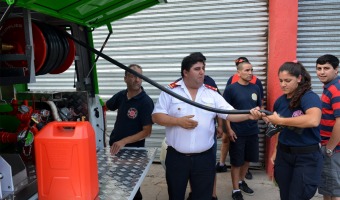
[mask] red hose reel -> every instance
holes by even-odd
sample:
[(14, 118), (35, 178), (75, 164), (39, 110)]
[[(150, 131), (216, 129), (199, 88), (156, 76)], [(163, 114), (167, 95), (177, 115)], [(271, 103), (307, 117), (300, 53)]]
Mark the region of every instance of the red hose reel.
[[(41, 75), (49, 73), (52, 74), (57, 74), (62, 73), (68, 69), (72, 64), (75, 57), (75, 51), (76, 51), (74, 42), (65, 36), (61, 29), (50, 25), (35, 21), (32, 21), (32, 28), (34, 51), (34, 62), (36, 75)], [(25, 54), (26, 43), (25, 39), (24, 22), (22, 18), (11, 18), (5, 21), (1, 29), (0, 37), (2, 41), (2, 54)], [(4, 61), (2, 66), (10, 68), (15, 67), (27, 68), (27, 61), (21, 60), (19, 61)]]

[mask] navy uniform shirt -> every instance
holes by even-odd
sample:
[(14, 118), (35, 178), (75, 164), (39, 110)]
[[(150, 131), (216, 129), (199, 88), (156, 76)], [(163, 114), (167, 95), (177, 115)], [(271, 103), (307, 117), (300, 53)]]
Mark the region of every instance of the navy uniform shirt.
[[(124, 138), (135, 134), (143, 130), (143, 126), (149, 125), (153, 123), (151, 116), (154, 106), (152, 99), (146, 94), (144, 90), (139, 94), (132, 98), (128, 100), (127, 97), (127, 90), (123, 90), (116, 94), (106, 102), (107, 109), (114, 111), (118, 109), (116, 121), (110, 137), (109, 145), (111, 146), (114, 142), (118, 141)], [(125, 145), (128, 147), (145, 147), (145, 139), (142, 140), (132, 143)]]
[[(304, 115), (307, 110), (311, 108), (319, 108), (321, 111), (321, 102), (320, 98), (317, 94), (310, 90), (305, 93), (301, 98), (301, 102), (299, 106), (293, 109), (289, 109), (289, 104), (291, 99), (287, 99), (287, 95), (284, 94), (277, 99), (274, 104), (274, 110), (282, 117), (296, 117), (302, 115)], [(290, 128), (286, 127), (280, 132), (279, 137), (279, 142), (285, 145), (290, 146), (298, 146), (298, 147), (318, 144), (321, 140), (320, 131), (320, 126), (317, 127), (305, 128), (301, 130), (297, 131)]]
[[(224, 91), (223, 96), (227, 102), (231, 105), (236, 109), (241, 110), (248, 110), (258, 106), (261, 107), (262, 104), (261, 99), (260, 88), (255, 84), (242, 85), (236, 82), (234, 84), (228, 85)], [(257, 120), (248, 120), (240, 122), (230, 122), (231, 127), (234, 132), (239, 136), (246, 136), (258, 134), (260, 132), (258, 126)]]

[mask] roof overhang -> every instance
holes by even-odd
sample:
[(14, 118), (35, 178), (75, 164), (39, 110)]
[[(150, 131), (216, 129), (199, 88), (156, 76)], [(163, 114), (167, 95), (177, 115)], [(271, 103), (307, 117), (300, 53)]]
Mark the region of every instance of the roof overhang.
[(92, 28), (96, 28), (105, 25), (109, 24), (112, 22), (133, 14), (153, 6), (159, 3), (166, 3), (166, 0), (56, 0), (17, 0), (15, 1), (11, 0), (7, 0), (7, 3), (10, 4), (14, 1), (15, 6), (20, 7), (31, 10), (61, 19), (75, 23), (81, 25)]

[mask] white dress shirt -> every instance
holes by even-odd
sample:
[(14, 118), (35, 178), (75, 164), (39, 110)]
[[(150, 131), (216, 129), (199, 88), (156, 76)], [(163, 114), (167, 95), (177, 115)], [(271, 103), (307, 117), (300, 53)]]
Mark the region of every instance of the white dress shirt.
[[(181, 117), (189, 115), (194, 115), (192, 119), (198, 121), (198, 126), (193, 129), (185, 129), (179, 126), (174, 126), (166, 127), (166, 141), (167, 145), (171, 146), (181, 153), (198, 153), (203, 152), (211, 148), (214, 144), (215, 124), (214, 118), (215, 120), (216, 115), (226, 120), (227, 114), (216, 113), (198, 108), (182, 101), (162, 91), (153, 111), (153, 113), (163, 113), (175, 117)], [(203, 84), (198, 90), (196, 97), (195, 102), (214, 108), (229, 110), (235, 110), (232, 106), (226, 102), (224, 98), (217, 92), (207, 87)], [(183, 81), (183, 80), (177, 82), (175, 87), (169, 89), (178, 94), (188, 99), (192, 100), (188, 90)]]

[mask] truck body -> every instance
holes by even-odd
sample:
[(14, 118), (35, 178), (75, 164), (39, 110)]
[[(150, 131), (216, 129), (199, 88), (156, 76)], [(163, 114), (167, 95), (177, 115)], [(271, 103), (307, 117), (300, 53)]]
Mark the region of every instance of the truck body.
[[(106, 25), (110, 33), (107, 37), (112, 33), (111, 23), (115, 21), (165, 1), (152, 0), (104, 1), (87, 0), (73, 1), (49, 1), (1, 0), (0, 5), (1, 18), (0, 23), (0, 134), (0, 183), (2, 182), (0, 199), (28, 199), (37, 193), (37, 186), (35, 172), (36, 159), (34, 153), (34, 137), (46, 126), (53, 122), (73, 122), (86, 121), (90, 123), (95, 134), (96, 151), (101, 152), (101, 156), (110, 156), (104, 152), (105, 146), (105, 112), (99, 94), (96, 64), (98, 57), (93, 51), (93, 42), (92, 31), (96, 28)], [(59, 74), (64, 72), (73, 65), (75, 69), (75, 79), (74, 86), (77, 91), (54, 91), (46, 92), (28, 91), (27, 84), (35, 82), (36, 76), (42, 76), (46, 74)], [(7, 182), (11, 182), (11, 188), (3, 189)], [(7, 173), (12, 175), (9, 181)]]

